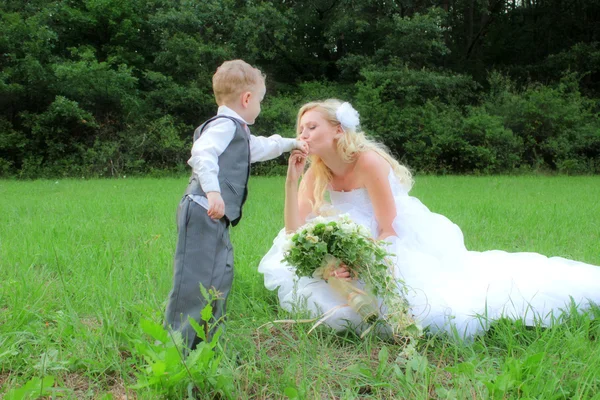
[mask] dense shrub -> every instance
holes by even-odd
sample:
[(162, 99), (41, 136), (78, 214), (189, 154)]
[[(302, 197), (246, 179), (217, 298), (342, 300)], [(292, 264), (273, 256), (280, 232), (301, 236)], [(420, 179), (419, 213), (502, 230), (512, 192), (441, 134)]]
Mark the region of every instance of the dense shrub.
[[(189, 171), (187, 164), (194, 128), (214, 114), (216, 107), (211, 88), (211, 75), (224, 59), (241, 58), (260, 67), (267, 76), (267, 95), (260, 118), (253, 127), (253, 134), (293, 136), (297, 109), (308, 101), (334, 97), (352, 102), (361, 114), (364, 128), (415, 170), (436, 173), (505, 173), (517, 170), (543, 170), (570, 173), (594, 173), (600, 171), (600, 135), (598, 87), (600, 53), (597, 28), (587, 16), (597, 14), (597, 1), (569, 9), (556, 0), (542, 4), (494, 2), (478, 2), (447, 8), (447, 2), (405, 2), (337, 1), (325, 6), (321, 3), (215, 0), (196, 2), (171, 2), (163, 0), (99, 1), (36, 0), (26, 2), (10, 0), (0, 3), (0, 177), (104, 176)], [(254, 167), (254, 173), (268, 174), (285, 172), (285, 157)], [(512, 77), (491, 72), (497, 68)]]
[(522, 139), (524, 146), (521, 163), (530, 167), (571, 172), (597, 172), (597, 160), (600, 155), (598, 151), (600, 136), (600, 122), (597, 103), (581, 95), (574, 75), (567, 75), (556, 87), (533, 85), (521, 91), (516, 91), (508, 79), (497, 74), (491, 74), (491, 91), (483, 105), (487, 113), (501, 117), (504, 125)]

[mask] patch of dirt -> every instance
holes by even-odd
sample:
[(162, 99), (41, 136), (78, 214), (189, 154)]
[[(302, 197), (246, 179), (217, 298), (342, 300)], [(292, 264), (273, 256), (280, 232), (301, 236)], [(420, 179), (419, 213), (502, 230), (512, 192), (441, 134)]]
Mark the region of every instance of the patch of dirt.
[(108, 392), (112, 394), (114, 400), (133, 400), (137, 399), (136, 393), (126, 388), (125, 383), (121, 377), (114, 377), (109, 384), (109, 388)]
[(10, 374), (8, 373), (0, 373), (0, 387), (1, 389), (10, 378)]
[(62, 387), (67, 388), (73, 391), (75, 398), (84, 398), (89, 390), (89, 379), (79, 374), (74, 373), (70, 373), (62, 377)]
[(102, 321), (94, 317), (83, 317), (85, 318), (81, 318), (80, 322), (85, 326), (91, 330), (96, 330), (101, 328), (102, 326)]
[(74, 373), (70, 373), (60, 378), (60, 383), (62, 387), (71, 390), (74, 398), (81, 399), (88, 398), (93, 390), (94, 395), (93, 399), (100, 398), (109, 392), (112, 395), (114, 400), (132, 400), (137, 399), (136, 393), (128, 389), (127, 390), (125, 383), (121, 377), (117, 376), (106, 376), (106, 382), (98, 384), (97, 382), (93, 382), (90, 378), (80, 374)]

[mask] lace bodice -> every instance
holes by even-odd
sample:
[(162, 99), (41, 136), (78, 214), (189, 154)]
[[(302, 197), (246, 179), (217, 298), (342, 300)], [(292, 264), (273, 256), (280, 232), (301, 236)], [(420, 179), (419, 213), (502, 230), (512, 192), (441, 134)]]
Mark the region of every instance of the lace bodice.
[[(333, 206), (344, 204), (351, 204), (358, 208), (366, 207), (372, 210), (372, 205), (366, 188), (359, 188), (348, 191), (334, 191), (330, 186), (328, 192)], [(395, 198), (400, 192), (407, 193), (402, 187), (391, 169), (388, 178), (393, 194)]]
[[(348, 191), (335, 191), (330, 187), (328, 191), (329, 197), (334, 214), (341, 213), (348, 213), (357, 222), (362, 224), (371, 229), (373, 236), (377, 238), (378, 232), (378, 227), (372, 203), (366, 188), (359, 188)], [(393, 196), (397, 201), (405, 201), (409, 198), (407, 190), (399, 182), (391, 169), (388, 177)], [(330, 210), (323, 210), (325, 215)]]
[(368, 207), (373, 208), (367, 191), (365, 188), (359, 188), (349, 191), (336, 191), (330, 190), (329, 193), (332, 205), (334, 206), (342, 204), (351, 204), (357, 207)]

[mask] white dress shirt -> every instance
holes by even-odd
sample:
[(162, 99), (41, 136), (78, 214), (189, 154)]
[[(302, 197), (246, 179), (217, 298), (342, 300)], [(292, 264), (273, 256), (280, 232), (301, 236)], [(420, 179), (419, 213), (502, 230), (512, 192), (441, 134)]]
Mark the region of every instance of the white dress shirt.
[[(191, 157), (188, 161), (204, 192), (220, 192), (218, 177), (219, 169), (218, 158), (226, 149), (234, 136), (236, 127), (234, 122), (227, 118), (220, 118), (211, 122), (204, 130), (198, 139), (194, 142), (191, 152)], [(283, 138), (279, 135), (273, 135), (269, 137), (265, 137), (250, 135), (249, 143), (251, 163), (273, 159), (286, 152), (298, 147), (297, 140), (292, 138)], [(226, 115), (247, 123), (235, 111), (226, 106), (220, 106), (216, 115)], [(191, 199), (208, 210), (208, 202), (205, 196), (190, 195)]]

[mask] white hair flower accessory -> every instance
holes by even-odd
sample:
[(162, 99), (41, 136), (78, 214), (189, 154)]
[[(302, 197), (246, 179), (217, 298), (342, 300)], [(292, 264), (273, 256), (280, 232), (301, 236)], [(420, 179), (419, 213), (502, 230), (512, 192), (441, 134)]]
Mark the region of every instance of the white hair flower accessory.
[(339, 106), (336, 111), (336, 116), (337, 120), (341, 123), (343, 129), (347, 128), (354, 131), (360, 122), (359, 117), (359, 113), (354, 109), (350, 103), (345, 102)]

